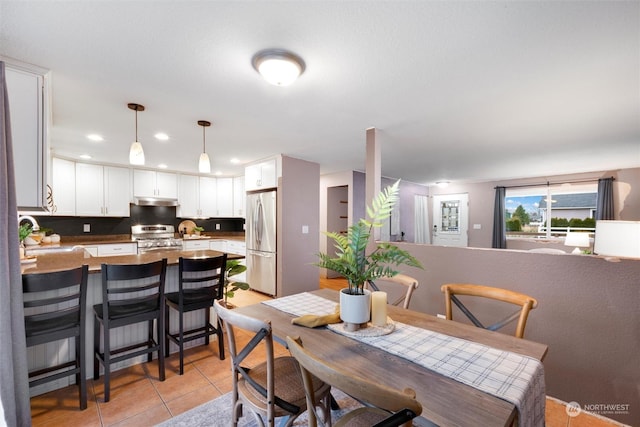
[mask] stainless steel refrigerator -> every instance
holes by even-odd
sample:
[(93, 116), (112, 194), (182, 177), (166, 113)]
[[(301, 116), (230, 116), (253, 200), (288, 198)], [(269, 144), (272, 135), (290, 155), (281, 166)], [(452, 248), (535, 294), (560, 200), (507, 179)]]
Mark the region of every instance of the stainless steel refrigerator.
[(246, 251), (247, 281), (252, 289), (270, 295), (276, 295), (276, 190), (263, 192), (247, 194), (246, 215)]

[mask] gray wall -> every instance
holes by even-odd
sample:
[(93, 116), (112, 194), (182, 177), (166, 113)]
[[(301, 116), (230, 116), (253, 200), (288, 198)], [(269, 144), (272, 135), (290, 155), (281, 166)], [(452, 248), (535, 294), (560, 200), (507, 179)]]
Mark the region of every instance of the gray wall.
[[(640, 260), (622, 260), (613, 263), (598, 256), (541, 254), (522, 251), (447, 247), (398, 243), (400, 247), (407, 249), (423, 263), (425, 270), (403, 267), (403, 272), (417, 278), (420, 284), (411, 301), (411, 308), (431, 314), (444, 313), (444, 299), (439, 287), (445, 283), (475, 283), (505, 288), (529, 294), (538, 300), (539, 307), (531, 312), (524, 338), (548, 345), (549, 349), (544, 363), (546, 376), (547, 394), (568, 402), (575, 401), (582, 405), (614, 403), (629, 404), (630, 415), (606, 415), (632, 425), (640, 425), (640, 308)], [(483, 302), (475, 305), (481, 320), (493, 318), (499, 310), (491, 304)], [(463, 322), (459, 315), (453, 317)]]

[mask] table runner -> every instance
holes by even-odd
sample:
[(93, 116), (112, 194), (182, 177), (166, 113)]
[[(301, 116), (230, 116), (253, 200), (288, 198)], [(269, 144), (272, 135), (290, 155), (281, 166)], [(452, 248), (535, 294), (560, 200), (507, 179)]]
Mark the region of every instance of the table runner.
[[(428, 369), (512, 403), (519, 409), (519, 426), (543, 426), (545, 418), (545, 392), (544, 369), (541, 363), (533, 358), (515, 353), (501, 350), (466, 340), (396, 322), (396, 329), (392, 334), (376, 337), (350, 337), (420, 365)], [(337, 303), (307, 292), (263, 302), (263, 303), (284, 312), (297, 316), (308, 314), (329, 314), (334, 312)], [(339, 329), (332, 325), (328, 325), (329, 329), (339, 333)]]

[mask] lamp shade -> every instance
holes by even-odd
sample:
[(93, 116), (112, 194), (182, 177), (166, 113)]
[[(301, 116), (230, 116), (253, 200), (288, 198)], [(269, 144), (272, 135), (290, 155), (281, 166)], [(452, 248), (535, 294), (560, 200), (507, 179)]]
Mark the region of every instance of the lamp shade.
[(598, 220), (596, 226), (594, 252), (598, 255), (625, 257), (634, 258), (640, 258), (640, 221)]
[(202, 173), (210, 173), (211, 169), (210, 162), (208, 154), (204, 152), (200, 154), (199, 161), (199, 172)]
[(140, 142), (136, 141), (130, 145), (129, 160), (130, 164), (135, 165), (145, 165), (145, 157), (142, 145)]

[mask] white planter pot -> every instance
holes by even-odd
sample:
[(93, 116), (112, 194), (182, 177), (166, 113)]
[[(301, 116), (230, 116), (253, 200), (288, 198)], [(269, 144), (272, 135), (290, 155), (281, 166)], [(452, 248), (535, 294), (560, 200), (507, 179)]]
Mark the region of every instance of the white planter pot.
[(356, 325), (365, 324), (370, 320), (371, 294), (369, 290), (364, 289), (364, 295), (351, 295), (348, 288), (345, 288), (340, 291), (340, 317), (343, 322)]

